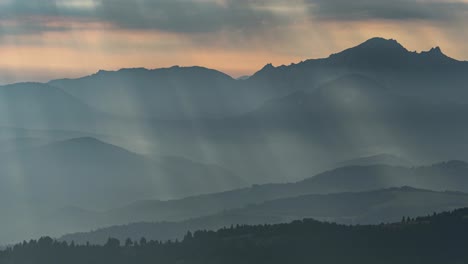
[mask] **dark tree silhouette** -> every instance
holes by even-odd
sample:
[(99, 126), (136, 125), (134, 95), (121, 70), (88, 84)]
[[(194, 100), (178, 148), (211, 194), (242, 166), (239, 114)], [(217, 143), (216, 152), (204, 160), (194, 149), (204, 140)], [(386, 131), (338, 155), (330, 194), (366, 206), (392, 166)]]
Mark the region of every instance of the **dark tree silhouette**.
[(212, 231), (204, 231), (188, 232), (182, 241), (168, 241), (163, 243), (159, 241), (148, 241), (142, 237), (140, 243), (134, 243), (128, 238), (122, 247), (117, 239), (110, 238), (104, 246), (88, 245), (72, 245), (46, 237), (21, 243), (0, 251), (0, 264), (7, 264), (128, 264), (132, 263), (145, 264), (175, 264), (179, 263), (192, 264), (207, 264), (224, 263), (228, 264), (247, 263), (263, 264), (304, 263), (339, 264), (345, 263), (378, 264), (406, 264), (423, 263), (427, 264), (452, 263), (468, 263), (468, 241), (465, 236), (468, 232), (468, 208), (409, 220), (405, 218), (399, 223), (363, 226), (348, 226), (331, 223), (324, 223), (308, 219), (287, 224), (250, 226), (244, 225)]

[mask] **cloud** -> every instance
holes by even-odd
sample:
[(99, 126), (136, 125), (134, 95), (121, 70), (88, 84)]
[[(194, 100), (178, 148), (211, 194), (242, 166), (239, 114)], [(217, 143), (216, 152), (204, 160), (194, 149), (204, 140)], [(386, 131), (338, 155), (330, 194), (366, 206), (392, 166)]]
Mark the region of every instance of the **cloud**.
[(112, 23), (118, 27), (129, 29), (152, 29), (171, 32), (192, 33), (197, 33), (216, 32), (221, 30), (238, 29), (248, 29), (276, 22), (276, 17), (270, 12), (266, 10), (255, 10), (247, 3), (243, 3), (207, 1), (167, 0), (144, 0), (130, 1), (120, 0), (114, 1), (106, 0), (97, 8), (98, 18)]
[(132, 1), (122, 0), (46, 0), (38, 1), (22, 0), (12, 1), (0, 0), (0, 19), (3, 33), (18, 33), (22, 31), (26, 33), (59, 30), (58, 28), (49, 27), (43, 22), (57, 20), (62, 21), (67, 19), (99, 22), (111, 24), (118, 29), (151, 30), (185, 33), (197, 33), (216, 32), (224, 30), (248, 30), (278, 23), (288, 20), (287, 16), (278, 15), (274, 10), (258, 8), (256, 1), (242, 0), (139, 0)]
[(286, 26), (295, 22), (299, 19), (305, 19), (345, 21), (380, 20), (419, 20), (448, 21), (467, 14), (468, 10), (468, 3), (442, 0), (435, 1), (421, 0), (305, 0), (137, 0), (133, 1), (123, 0), (41, 0), (37, 1), (23, 0), (0, 0), (0, 34), (30, 34), (48, 31), (70, 30), (75, 28), (65, 22), (68, 21), (97, 22), (110, 25), (116, 29), (145, 30), (153, 30), (180, 33), (209, 33), (225, 31), (236, 31), (250, 34), (269, 27)]
[(319, 19), (326, 20), (341, 20), (352, 21), (375, 20), (399, 20), (403, 21), (410, 20), (424, 20), (437, 22), (442, 21), (450, 21), (458, 19), (464, 16), (468, 15), (468, 3), (465, 1), (451, 1), (441, 0), (437, 1), (419, 0), (355, 0), (351, 1), (347, 0), (309, 0), (311, 15)]

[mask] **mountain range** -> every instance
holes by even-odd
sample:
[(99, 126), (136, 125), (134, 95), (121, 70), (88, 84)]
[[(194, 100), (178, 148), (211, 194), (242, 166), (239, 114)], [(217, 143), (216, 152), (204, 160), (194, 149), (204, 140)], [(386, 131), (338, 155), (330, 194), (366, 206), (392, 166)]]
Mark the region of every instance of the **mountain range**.
[(201, 67), (180, 67), (176, 66), (170, 68), (150, 70), (142, 68), (132, 69), (123, 69), (116, 72), (106, 71), (100, 71), (96, 74), (78, 79), (66, 79), (49, 81), (49, 85), (60, 88), (97, 109), (107, 113), (136, 118), (171, 119), (189, 119), (223, 117), (240, 113), (253, 106), (249, 104), (250, 98), (245, 93), (241, 92), (235, 79), (221, 72)]
[(187, 263), (191, 264), (202, 263), (212, 264), (221, 262), (230, 264), (243, 263), (322, 263), (327, 264), (356, 263), (380, 263), (385, 264), (400, 263), (404, 264), (423, 263), (435, 264), (440, 263), (467, 263), (468, 257), (465, 249), (468, 245), (465, 235), (468, 231), (467, 208), (462, 208), (454, 211), (409, 218), (404, 216), (399, 222), (388, 224), (350, 226), (321, 222), (311, 219), (296, 220), (289, 223), (270, 225), (240, 225), (222, 228), (216, 231), (208, 230), (198, 230), (194, 232), (187, 232), (182, 240), (172, 241), (148, 240), (144, 238), (136, 241), (130, 239), (123, 241), (110, 237), (104, 245), (78, 245), (46, 237), (21, 243), (0, 252), (0, 261), (5, 263), (12, 262), (20, 264), (35, 263), (41, 264), (58, 263), (85, 263), (96, 264), (109, 262), (125, 264), (130, 263)]
[[(236, 80), (221, 72), (201, 67), (175, 67), (150, 70), (142, 68), (102, 71), (81, 78), (53, 80), (45, 84), (26, 83), (0, 87), (7, 103), (0, 117), (0, 125), (30, 129), (48, 129), (77, 131), (92, 136), (98, 133), (100, 139), (136, 152), (154, 155), (183, 157), (201, 162), (218, 164), (240, 175), (247, 175), (252, 183), (281, 182), (305, 178), (309, 172), (318, 173), (335, 165), (338, 161), (382, 153), (392, 153), (398, 156), (405, 156), (419, 164), (454, 159), (468, 159), (468, 155), (462, 146), (467, 144), (465, 135), (468, 129), (463, 120), (468, 111), (465, 104), (468, 63), (447, 57), (439, 47), (425, 52), (411, 52), (394, 40), (373, 38), (357, 46), (321, 59), (313, 59), (285, 66), (275, 67), (269, 64), (245, 80)], [(23, 103), (32, 106), (25, 109)], [(283, 171), (287, 171), (289, 175), (285, 177)]]
[(468, 194), (453, 192), (435, 192), (405, 187), (366, 192), (317, 195), (309, 195), (273, 200), (262, 203), (249, 205), (239, 209), (228, 210), (212, 215), (175, 222), (146, 222), (115, 226), (99, 229), (89, 232), (68, 234), (60, 238), (59, 240), (81, 244), (105, 244), (109, 237), (116, 238), (122, 241), (129, 238), (136, 242), (142, 237), (152, 240), (164, 241), (182, 239), (188, 231), (207, 230), (214, 230), (239, 225), (256, 225), (286, 223), (294, 220), (306, 218), (344, 224), (370, 224), (391, 223), (400, 221), (404, 217), (414, 217), (452, 210), (468, 206)]
[(141, 68), (103, 71), (82, 78), (53, 80), (47, 83), (19, 83), (0, 87), (0, 208), (5, 212), (10, 228), (0, 229), (0, 234), (7, 242), (56, 228), (53, 235), (136, 222), (180, 222), (219, 214), (223, 211), (239, 210), (276, 200), (303, 197), (307, 195), (335, 195), (352, 192), (358, 193), (407, 186), (441, 192), (448, 191), (468, 192), (467, 164), (461, 160), (468, 160), (468, 126), (465, 121), (468, 111), (467, 103), (468, 63), (450, 58), (437, 47), (425, 52), (411, 52), (394, 40), (373, 38), (357, 46), (321, 59), (314, 59), (277, 67), (269, 64), (248, 78), (234, 79), (222, 72), (201, 67), (175, 67), (149, 70)]
[[(157, 160), (149, 158), (103, 142), (92, 138), (77, 138), (53, 143), (43, 146), (5, 153), (1, 159), (2, 193), (7, 194), (11, 190), (24, 189), (24, 196), (20, 193), (13, 194), (16, 200), (41, 201), (48, 204), (60, 202), (59, 206), (75, 205), (87, 208), (110, 208), (131, 201), (140, 199), (157, 198), (163, 199), (207, 193), (215, 191), (231, 189), (233, 185), (242, 186), (242, 180), (227, 170), (217, 166), (197, 163), (186, 159), (174, 157), (161, 157)], [(203, 184), (207, 180), (211, 185)], [(54, 187), (49, 186), (52, 182)]]
[[(140, 227), (151, 227), (148, 222), (169, 222), (160, 224), (154, 224), (154, 228), (169, 238), (175, 238), (187, 231), (188, 226), (193, 230), (207, 228), (215, 229), (224, 226), (238, 223), (253, 224), (286, 222), (290, 220), (309, 217), (349, 224), (362, 224), (394, 221), (403, 215), (411, 216), (452, 209), (466, 206), (463, 201), (466, 194), (446, 190), (456, 190), (468, 193), (468, 164), (460, 161), (453, 161), (423, 167), (409, 168), (384, 165), (354, 166), (335, 169), (295, 183), (258, 185), (252, 187), (225, 192), (189, 197), (183, 199), (166, 201), (152, 200), (142, 201), (108, 211), (95, 212), (75, 209), (60, 212), (50, 215), (44, 222), (49, 223), (56, 227), (59, 223), (67, 223), (63, 230), (89, 230), (107, 226), (143, 222), (147, 223), (135, 226), (141, 233), (148, 230)], [(94, 235), (99, 235), (101, 243), (106, 236), (122, 234), (131, 234), (130, 230), (134, 225), (103, 229), (89, 234), (85, 233), (82, 238), (75, 240), (84, 242)], [(427, 191), (404, 186), (412, 186), (440, 191)]]
[[(108, 212), (111, 219), (119, 219), (125, 222), (146, 221), (178, 221), (242, 207), (252, 204), (260, 203), (272, 200), (311, 194), (326, 194), (350, 192), (359, 192), (390, 188), (409, 186), (416, 188), (440, 191), (453, 191), (468, 192), (468, 164), (459, 160), (426, 166), (410, 168), (385, 165), (353, 166), (339, 168), (315, 175), (304, 180), (293, 183), (254, 185), (250, 187), (223, 192), (190, 197), (182, 199), (165, 201), (149, 200), (137, 202), (124, 207), (114, 209)], [(127, 216), (135, 217), (133, 219)]]
[(463, 87), (467, 80), (465, 73), (468, 69), (468, 62), (458, 61), (443, 54), (439, 47), (420, 53), (409, 51), (396, 41), (379, 38), (373, 38), (357, 46), (322, 59), (313, 59), (286, 66), (275, 67), (270, 64), (248, 78), (237, 80), (221, 72), (201, 67), (182, 67), (176, 66), (169, 68), (149, 70), (144, 68), (124, 69), (117, 71), (100, 71), (95, 74), (77, 79), (51, 80), (48, 85), (59, 88), (96, 109), (112, 114), (142, 118), (169, 119), (194, 119), (230, 116), (254, 110), (263, 102), (299, 91), (312, 91), (326, 83), (347, 75), (360, 75), (383, 84), (387, 92), (402, 96), (415, 96), (429, 102), (453, 102), (466, 103), (461, 98), (467, 93)]
[[(4, 222), (9, 228), (0, 230), (3, 241), (11, 241), (32, 236), (38, 232), (47, 232), (54, 230), (63, 232), (71, 230), (61, 228), (73, 226), (74, 218), (69, 220), (73, 223), (51, 220), (50, 216), (61, 208), (77, 207), (92, 210), (107, 210), (136, 200), (147, 199), (168, 199), (232, 189), (233, 186), (243, 187), (246, 183), (239, 177), (228, 170), (216, 165), (204, 164), (178, 157), (163, 156), (157, 157), (147, 157), (89, 137), (52, 142), (25, 141), (25, 145), (15, 144), (0, 154), (0, 209), (9, 216), (4, 218)], [(73, 216), (76, 211), (60, 210), (60, 215)], [(48, 222), (53, 222), (49, 230), (42, 226)], [(79, 209), (81, 213), (87, 211)]]
[[(310, 202), (306, 196), (310, 195), (321, 204), (330, 204), (329, 200), (321, 201), (326, 197), (334, 196), (342, 198), (340, 208), (348, 206), (352, 209), (351, 199), (340, 194), (351, 192), (361, 192), (406, 186), (430, 190), (468, 192), (468, 164), (459, 160), (419, 167), (406, 167), (386, 165), (373, 157), (357, 159), (358, 164), (334, 169), (294, 183), (254, 185), (250, 187), (215, 193), (213, 192), (244, 184), (242, 179), (219, 166), (202, 164), (176, 157), (161, 157), (157, 160), (127, 151), (91, 138), (78, 138), (3, 154), (1, 170), (2, 174), (2, 209), (10, 216), (4, 219), (10, 228), (1, 232), (5, 242), (37, 234), (59, 235), (73, 231), (84, 231), (107, 226), (139, 222), (157, 222), (164, 221), (177, 222), (206, 217), (224, 212), (235, 212), (240, 208), (262, 208), (255, 205), (278, 200), (282, 208), (282, 200), (309, 206)], [(457, 194), (446, 193), (431, 201), (427, 197), (420, 200), (427, 201), (428, 205), (418, 204), (409, 211), (399, 207), (392, 217), (382, 218), (382, 221), (393, 220), (403, 211), (409, 215), (410, 211), (418, 212), (428, 209), (438, 211), (457, 207), (455, 201), (445, 204), (446, 196), (458, 197)], [(227, 214), (220, 223), (233, 223), (241, 220), (247, 223), (280, 222), (292, 219), (293, 215), (283, 214), (261, 216), (241, 211), (245, 218)], [(186, 196), (190, 197), (174, 200), (150, 200), (155, 194)], [(402, 195), (400, 201), (411, 203), (410, 198)], [(371, 221), (360, 215), (357, 222)], [(273, 210), (285, 210), (273, 203)], [(332, 220), (344, 222), (345, 216)], [(137, 200), (142, 200), (124, 206), (120, 205)], [(308, 216), (303, 212), (297, 212), (298, 216)], [(290, 203), (286, 208), (294, 208)], [(326, 217), (321, 214), (314, 217)], [(369, 163), (364, 166), (358, 163)], [(25, 221), (13, 220), (19, 218)]]
[(270, 90), (272, 86), (279, 90), (285, 90), (289, 93), (293, 90), (315, 89), (318, 84), (332, 80), (348, 74), (361, 74), (381, 81), (393, 92), (400, 95), (421, 97), (428, 101), (437, 102), (444, 101), (465, 103), (460, 95), (467, 95), (463, 88), (468, 78), (464, 73), (468, 68), (468, 63), (464, 61), (458, 61), (445, 55), (439, 47), (434, 48), (428, 51), (419, 53), (409, 51), (395, 40), (379, 38), (372, 38), (357, 46), (332, 55), (323, 59), (313, 59), (286, 66), (275, 67), (271, 65), (267, 65), (248, 80), (258, 87)]

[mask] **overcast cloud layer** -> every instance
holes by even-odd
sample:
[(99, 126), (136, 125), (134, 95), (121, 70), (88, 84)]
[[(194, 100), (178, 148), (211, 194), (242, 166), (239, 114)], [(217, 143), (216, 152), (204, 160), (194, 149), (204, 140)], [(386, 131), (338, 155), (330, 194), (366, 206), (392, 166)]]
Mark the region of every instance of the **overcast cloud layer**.
[(440, 21), (452, 21), (463, 17), (468, 14), (468, 3), (461, 1), (448, 1), (440, 0), (436, 1), (418, 0), (393, 0), (389, 1), (383, 0), (357, 0), (353, 1), (343, 0), (307, 0), (315, 7), (311, 9), (313, 15), (323, 19), (350, 20), (384, 19), (387, 20), (417, 20)]
[(0, 15), (2, 34), (27, 34), (36, 32), (69, 30), (66, 21), (100, 22), (121, 29), (155, 30), (171, 32), (194, 33), (215, 32), (225, 30), (252, 30), (269, 26), (279, 26), (297, 22), (297, 19), (303, 19), (328, 20), (348, 20), (352, 21), (375, 20), (404, 20), (453, 21), (468, 15), (468, 3), (463, 1), (385, 0), (280, 0), (140, 0), (133, 1), (123, 0), (63, 0), (59, 1), (49, 0), (32, 1), (28, 0), (0, 0)]

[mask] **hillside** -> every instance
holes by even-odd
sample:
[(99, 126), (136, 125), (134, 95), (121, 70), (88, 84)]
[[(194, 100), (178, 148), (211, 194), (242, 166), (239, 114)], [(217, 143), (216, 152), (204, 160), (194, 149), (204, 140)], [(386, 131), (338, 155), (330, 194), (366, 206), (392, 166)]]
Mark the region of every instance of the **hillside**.
[[(99, 214), (92, 210), (108, 210), (137, 200), (179, 198), (187, 196), (228, 190), (234, 186), (243, 187), (242, 179), (222, 167), (194, 162), (183, 158), (162, 156), (158, 159), (152, 159), (103, 142), (90, 137), (83, 137), (55, 142), (35, 147), (21, 148), (1, 153), (0, 164), (0, 209), (9, 215), (4, 220), (5, 228), (0, 228), (1, 243), (15, 241), (42, 233), (56, 235), (97, 225), (100, 223)], [(85, 208), (91, 210), (58, 210), (70, 207)]]
[(408, 50), (395, 40), (379, 38), (372, 38), (359, 45), (331, 55), (327, 58), (306, 60), (299, 63), (275, 67), (271, 65), (266, 66), (247, 80), (250, 86), (265, 90), (269, 90), (284, 95), (293, 91), (308, 89), (313, 90), (321, 83), (349, 74), (362, 74), (385, 83), (392, 92), (404, 96), (416, 96), (430, 102), (453, 102), (466, 103), (462, 98), (466, 98), (466, 92), (462, 89), (468, 80), (463, 74), (468, 68), (468, 62), (455, 60), (445, 55), (438, 46), (427, 51), (416, 53)]
[(251, 108), (249, 96), (240, 89), (234, 79), (221, 72), (201, 67), (175, 67), (150, 70), (142, 68), (128, 69), (122, 69), (118, 71), (100, 71), (93, 75), (77, 79), (69, 79), (55, 80), (48, 83), (49, 85), (60, 88), (98, 109), (107, 113), (125, 117), (159, 119), (194, 119), (212, 117), (223, 117), (237, 114)]
[(330, 194), (324, 195), (309, 195), (273, 200), (262, 203), (248, 205), (242, 208), (230, 210), (208, 216), (177, 222), (139, 223), (103, 228), (88, 232), (70, 234), (63, 236), (59, 240), (69, 242), (73, 241), (80, 244), (88, 242), (95, 244), (104, 244), (110, 236), (122, 240), (129, 238), (136, 240), (144, 236), (148, 239), (164, 241), (169, 240), (182, 239), (187, 231), (206, 230), (214, 230), (239, 224), (245, 225), (285, 223), (294, 220), (307, 218), (344, 224), (373, 224), (397, 222), (404, 217), (413, 217), (451, 210), (468, 206), (468, 195), (463, 193), (447, 192), (436, 192), (406, 187), (366, 192)]
[[(43, 87), (33, 90), (35, 100), (44, 100), (49, 110), (35, 109), (24, 114), (24, 122), (7, 118), (7, 123), (27, 128), (38, 126), (45, 129), (66, 128), (84, 132), (104, 135), (102, 139), (139, 153), (185, 157), (202, 163), (217, 164), (249, 180), (249, 184), (259, 183), (296, 181), (334, 166), (340, 161), (380, 153), (389, 153), (406, 157), (420, 164), (453, 159), (468, 159), (468, 154), (464, 148), (468, 126), (463, 121), (468, 112), (463, 98), (468, 97), (465, 90), (467, 63), (448, 58), (440, 48), (418, 53), (409, 51), (396, 41), (376, 38), (326, 58), (308, 60), (287, 66), (267, 66), (246, 80), (236, 80), (221, 72), (201, 67), (175, 67), (151, 70), (140, 68), (104, 71), (77, 79), (62, 79), (43, 84), (26, 84)], [(54, 95), (49, 95), (48, 90), (62, 94), (61, 99)], [(8, 98), (7, 102), (14, 108), (16, 99)], [(86, 106), (87, 110), (79, 110)]]
[(338, 162), (336, 166), (338, 167), (357, 166), (367, 166), (372, 165), (383, 164), (392, 166), (396, 166), (409, 167), (414, 166), (411, 161), (405, 159), (401, 157), (389, 154), (377, 154), (379, 155), (367, 156)]
[(0, 253), (0, 262), (20, 264), (33, 262), (38, 264), (61, 263), (150, 263), (156, 262), (165, 264), (178, 263), (281, 263), (289, 262), (298, 263), (308, 263), (315, 262), (328, 264), (355, 263), (400, 263), (404, 264), (423, 263), (465, 263), (468, 259), (468, 255), (465, 249), (468, 245), (465, 235), (468, 231), (467, 210), (463, 209), (454, 212), (415, 218), (392, 224), (373, 226), (346, 226), (309, 220), (295, 221), (289, 224), (246, 226), (240, 226), (222, 229), (218, 231), (199, 231), (187, 234), (181, 242), (160, 242), (143, 239), (136, 242), (129, 240), (122, 245), (119, 240), (109, 239), (105, 246), (77, 246), (55, 241), (46, 237), (16, 246)]
[(209, 215), (226, 210), (238, 208), (251, 204), (261, 203), (266, 201), (309, 194), (321, 194), (368, 191), (388, 188), (408, 186), (415, 188), (444, 191), (453, 191), (468, 192), (468, 163), (452, 161), (421, 167), (409, 168), (384, 165), (358, 166), (344, 167), (328, 171), (295, 183), (256, 185), (251, 187), (224, 192), (184, 198), (177, 200), (161, 201), (149, 200), (139, 202), (107, 212), (114, 219), (123, 219), (127, 222), (144, 221), (178, 221), (194, 217)]
[[(321, 207), (308, 207), (309, 202), (313, 205), (315, 200), (322, 201), (318, 204), (332, 204), (333, 199), (325, 199), (342, 193), (351, 192), (364, 192), (381, 189), (408, 186), (416, 188), (444, 191), (448, 190), (453, 191), (467, 192), (467, 164), (458, 160), (421, 167), (410, 168), (382, 165), (345, 167), (325, 172), (297, 183), (256, 185), (252, 187), (165, 201), (146, 199), (129, 204), (125, 201), (126, 206), (116, 206), (111, 210), (88, 210), (67, 206), (61, 211), (46, 209), (57, 203), (73, 205), (72, 199), (79, 199), (84, 205), (90, 198), (88, 208), (93, 208), (97, 205), (107, 203), (114, 204), (125, 199), (133, 199), (142, 194), (142, 190), (157, 193), (158, 189), (151, 189), (150, 183), (143, 178), (132, 184), (128, 183), (124, 168), (112, 165), (120, 171), (107, 180), (104, 176), (84, 178), (72, 186), (82, 188), (88, 192), (85, 198), (81, 192), (74, 192), (71, 186), (65, 184), (75, 182), (71, 179), (60, 179), (58, 174), (54, 174), (57, 188), (44, 195), (44, 191), (50, 188), (42, 183), (26, 178), (24, 185), (4, 185), (3, 197), (17, 197), (17, 203), (21, 205), (21, 192), (10, 193), (11, 191), (29, 187), (28, 196), (36, 199), (25, 203), (36, 210), (26, 210), (30, 215), (26, 218), (19, 212), (10, 212), (11, 217), (20, 216), (27, 222), (17, 221), (4, 231), (3, 235), (7, 241), (16, 238), (22, 238), (22, 234), (48, 234), (56, 236), (75, 231), (88, 231), (92, 229), (138, 222), (179, 222), (194, 218), (200, 218), (251, 206), (256, 205), (275, 200), (285, 200), (300, 196), (311, 195), (312, 199), (297, 200), (298, 205), (288, 204), (274, 207), (264, 215), (251, 214), (246, 218), (235, 216), (222, 218), (213, 222), (214, 227), (219, 223), (232, 223), (237, 220), (255, 224), (252, 220), (278, 222), (312, 215), (320, 219), (331, 217), (338, 222), (349, 223), (359, 222), (366, 223), (398, 219), (401, 213), (412, 215), (410, 211), (427, 213), (426, 212), (457, 208), (465, 205), (452, 202), (444, 204), (445, 199), (435, 199), (434, 204), (430, 206), (416, 203), (409, 212), (402, 208), (389, 215), (372, 208), (372, 203), (362, 208), (367, 214), (345, 215), (336, 215), (316, 214)], [(175, 183), (179, 179), (190, 181), (181, 170), (181, 165), (188, 166), (187, 170), (195, 172), (198, 167), (200, 177), (209, 177), (203, 167), (189, 163), (155, 163), (161, 166), (174, 166), (172, 170), (166, 170), (166, 184), (172, 183), (181, 191), (186, 185), (192, 192), (198, 183), (201, 188), (205, 187), (206, 181), (192, 178), (195, 183), (180, 186)], [(112, 190), (107, 192), (106, 199), (102, 199), (101, 192), (93, 190), (105, 187), (107, 181), (112, 182)], [(399, 194), (401, 205), (416, 198)], [(24, 229), (29, 226), (28, 221), (34, 221), (39, 228)], [(115, 191), (117, 187), (123, 189), (128, 196), (123, 197), (120, 193)], [(337, 198), (336, 208), (347, 208), (347, 204), (340, 204)], [(2, 207), (6, 210), (16, 204), (5, 203)], [(296, 215), (287, 211), (288, 208), (297, 208)], [(84, 187), (84, 184), (94, 184), (96, 189)], [(420, 201), (433, 201), (427, 197)], [(353, 201), (352, 196), (343, 200)], [(215, 174), (211, 177), (218, 177), (223, 174)], [(369, 200), (382, 201), (374, 197)], [(73, 173), (83, 172), (82, 168)], [(35, 172), (42, 172), (41, 167)], [(118, 164), (125, 164), (123, 160)], [(188, 177), (195, 175), (188, 173)], [(47, 203), (43, 199), (50, 199)], [(279, 210), (276, 214), (274, 208)], [(380, 219), (377, 214), (382, 214)]]
[(4, 86), (0, 86), (0, 126), (40, 129), (73, 129), (81, 127), (85, 125), (95, 124), (97, 120), (105, 117), (102, 114), (82, 101), (58, 88), (46, 84), (38, 83), (19, 83)]
[[(43, 200), (49, 202), (60, 201), (61, 206), (75, 205), (87, 208), (110, 208), (139, 199), (158, 198), (162, 199), (173, 198), (224, 190), (241, 183), (240, 179), (219, 167), (204, 165), (180, 158), (162, 158), (158, 160), (153, 160), (92, 138), (78, 138), (54, 143), (44, 146), (34, 148), (22, 149), (17, 152), (10, 152), (3, 155), (0, 171), (4, 175), (3, 184), (4, 192), (15, 187), (14, 179), (18, 174), (14, 172), (16, 167), (21, 168), (22, 186), (26, 199), (34, 201)], [(211, 182), (211, 186), (203, 185), (204, 180)], [(54, 188), (50, 189), (50, 182), (54, 182)]]

